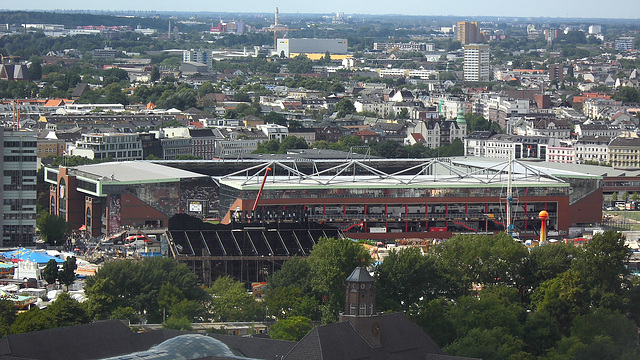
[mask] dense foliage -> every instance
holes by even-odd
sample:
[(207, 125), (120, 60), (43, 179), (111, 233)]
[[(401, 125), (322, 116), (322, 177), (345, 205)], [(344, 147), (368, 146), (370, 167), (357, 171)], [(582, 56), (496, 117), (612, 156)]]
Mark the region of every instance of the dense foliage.
[(197, 278), (186, 266), (172, 259), (162, 258), (150, 258), (137, 262), (125, 260), (109, 262), (103, 265), (94, 277), (87, 278), (85, 292), (88, 298), (87, 309), (93, 319), (109, 319), (116, 310), (129, 307), (134, 309), (138, 316), (146, 316), (148, 322), (162, 323), (163, 316), (175, 314), (179, 316), (197, 316), (198, 310), (192, 310), (197, 304), (201, 308), (206, 296), (204, 290), (197, 285)]

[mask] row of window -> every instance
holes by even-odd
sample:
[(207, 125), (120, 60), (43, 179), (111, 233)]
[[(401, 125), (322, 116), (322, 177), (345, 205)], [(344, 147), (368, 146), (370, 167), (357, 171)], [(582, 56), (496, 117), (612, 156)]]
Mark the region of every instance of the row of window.
[(16, 213), (7, 213), (3, 214), (3, 219), (8, 220), (28, 220), (35, 219), (36, 217), (35, 209), (32, 209), (33, 213), (26, 213), (22, 212)]
[(36, 189), (36, 185), (13, 184), (12, 184), (5, 184), (4, 186), (4, 190), (7, 191), (14, 191), (18, 190), (25, 191), (35, 191)]
[(35, 141), (22, 141), (24, 142), (16, 141), (5, 141), (4, 143), (4, 147), (7, 148), (31, 147), (33, 148), (37, 147), (37, 142)]
[(4, 176), (12, 176), (10, 177), (17, 176), (37, 176), (37, 171), (35, 170), (4, 170)]
[(4, 205), (9, 205), (14, 206), (14, 205), (18, 206), (27, 205), (36, 205), (36, 199), (4, 199)]
[(4, 156), (4, 161), (7, 162), (35, 162), (37, 161), (37, 157), (35, 156)]

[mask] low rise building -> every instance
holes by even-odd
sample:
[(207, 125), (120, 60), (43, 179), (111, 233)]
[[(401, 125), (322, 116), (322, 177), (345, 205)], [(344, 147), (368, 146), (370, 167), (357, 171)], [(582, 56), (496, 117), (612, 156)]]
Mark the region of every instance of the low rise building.
[(575, 162), (579, 164), (587, 162), (602, 164), (609, 164), (609, 143), (611, 142), (611, 138), (606, 136), (582, 136), (574, 143), (575, 153)]
[(613, 168), (630, 169), (636, 169), (640, 168), (640, 138), (622, 137), (617, 137), (610, 142), (609, 147), (609, 163)]
[(75, 155), (89, 158), (90, 159), (111, 159), (114, 161), (124, 161), (143, 160), (143, 155), (142, 144), (138, 134), (106, 133), (91, 133), (82, 135), (82, 139), (76, 143), (74, 147), (70, 148), (70, 155)]

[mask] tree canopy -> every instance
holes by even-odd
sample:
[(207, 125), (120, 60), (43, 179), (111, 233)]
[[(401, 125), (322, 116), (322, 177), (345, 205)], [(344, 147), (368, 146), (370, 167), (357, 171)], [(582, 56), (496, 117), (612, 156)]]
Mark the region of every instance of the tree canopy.
[(108, 319), (117, 308), (132, 307), (140, 317), (145, 316), (149, 322), (161, 322), (163, 315), (160, 296), (162, 287), (171, 284), (180, 290), (180, 296), (187, 300), (202, 302), (207, 298), (203, 289), (197, 285), (197, 277), (187, 267), (184, 263), (179, 263), (174, 259), (155, 257), (142, 259), (139, 263), (126, 260), (115, 261), (106, 263), (97, 271), (96, 275), (87, 279), (85, 288), (85, 292), (88, 298), (87, 304), (89, 312), (94, 319)]

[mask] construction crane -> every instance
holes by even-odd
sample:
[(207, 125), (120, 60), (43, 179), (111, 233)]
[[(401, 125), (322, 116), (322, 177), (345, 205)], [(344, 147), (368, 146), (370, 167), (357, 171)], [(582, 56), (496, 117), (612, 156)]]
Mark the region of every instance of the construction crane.
[(275, 52), (277, 48), (277, 33), (280, 32), (288, 33), (290, 31), (297, 31), (297, 29), (289, 29), (288, 26), (280, 24), (279, 21), (279, 10), (276, 6), (275, 14), (274, 23), (268, 30), (268, 31), (272, 31), (274, 34), (274, 46), (273, 48)]
[(9, 62), (12, 62), (14, 58), (15, 59), (20, 57), (16, 56), (5, 56), (1, 54), (0, 55), (0, 64), (4, 64), (5, 60), (5, 59), (9, 59)]
[(16, 123), (15, 128), (19, 130), (20, 128), (20, 120), (21, 116), (20, 111), (20, 104), (24, 102), (29, 102), (29, 100), (27, 99), (15, 99), (12, 101), (13, 105), (13, 117)]

